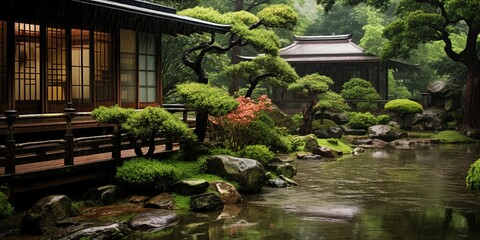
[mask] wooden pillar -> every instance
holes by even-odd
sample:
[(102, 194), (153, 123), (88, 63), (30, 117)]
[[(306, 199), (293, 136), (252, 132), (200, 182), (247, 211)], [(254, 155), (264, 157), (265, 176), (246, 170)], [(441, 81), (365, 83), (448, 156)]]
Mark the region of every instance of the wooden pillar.
[(113, 141), (114, 148), (113, 149), (112, 154), (112, 158), (116, 160), (118, 162), (121, 158), (121, 139), (120, 124), (114, 124)]
[(6, 174), (11, 174), (15, 173), (15, 169), (16, 165), (15, 160), (16, 142), (14, 138), (14, 133), (13, 122), (17, 119), (18, 115), (16, 110), (5, 110), (5, 115), (7, 119), (7, 139), (5, 142), (5, 144), (7, 148), (6, 156), (5, 171)]
[(72, 119), (74, 118), (75, 114), (75, 108), (72, 107), (72, 103), (70, 101), (65, 109), (64, 107), (64, 111), (66, 114), (66, 132), (64, 137), (66, 141), (65, 146), (65, 152), (64, 165), (73, 165), (74, 163), (74, 137), (72, 131)]

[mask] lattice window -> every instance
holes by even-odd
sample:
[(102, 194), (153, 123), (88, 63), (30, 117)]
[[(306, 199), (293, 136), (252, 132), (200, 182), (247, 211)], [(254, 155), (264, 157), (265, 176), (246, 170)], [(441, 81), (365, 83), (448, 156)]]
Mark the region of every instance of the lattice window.
[(142, 33), (138, 33), (138, 44), (139, 52), (138, 50), (139, 82), (139, 90), (140, 102), (157, 102), (157, 87), (156, 64), (156, 45), (155, 38), (154, 34)]
[(86, 30), (78, 29), (72, 29), (72, 99), (74, 103), (91, 103), (92, 99), (91, 94), (90, 66), (90, 31)]
[(66, 82), (67, 76), (66, 67), (66, 34), (64, 29), (54, 28), (49, 27), (47, 30), (47, 83), (48, 101), (66, 101), (66, 91), (67, 87)]
[(15, 23), (15, 68), (14, 72), (15, 84), (15, 99), (21, 101), (27, 101), (40, 100), (40, 25), (21, 23)]
[(6, 22), (4, 21), (0, 21), (0, 103), (4, 103), (8, 102), (8, 98), (7, 71), (6, 47), (6, 34), (7, 36)]
[(121, 91), (121, 96), (122, 102), (128, 103), (137, 102), (137, 73), (136, 36), (136, 32), (129, 30), (123, 30), (123, 28), (120, 32), (120, 69)]
[(94, 34), (94, 72), (95, 90), (96, 100), (101, 101), (113, 101), (113, 92), (114, 88), (110, 60), (111, 57), (110, 52), (110, 37), (108, 33), (95, 31)]

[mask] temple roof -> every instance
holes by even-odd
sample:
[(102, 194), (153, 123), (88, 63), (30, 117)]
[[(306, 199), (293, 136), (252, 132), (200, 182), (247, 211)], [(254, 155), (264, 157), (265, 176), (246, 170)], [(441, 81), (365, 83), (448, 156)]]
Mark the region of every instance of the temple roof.
[(313, 36), (295, 36), (295, 40), (294, 43), (280, 50), (280, 56), (289, 62), (376, 62), (380, 61), (380, 57), (366, 54), (362, 48), (352, 42), (352, 34), (347, 34), (345, 35)]
[(176, 9), (141, 0), (71, 0), (72, 2), (76, 2), (80, 4), (88, 5), (105, 9), (111, 11), (121, 13), (133, 14), (152, 19), (153, 20), (160, 21), (167, 25), (176, 25), (175, 30), (177, 33), (186, 34), (205, 32), (216, 32), (225, 33), (229, 31), (230, 27), (229, 25), (218, 24), (185, 16), (177, 15), (176, 13)]

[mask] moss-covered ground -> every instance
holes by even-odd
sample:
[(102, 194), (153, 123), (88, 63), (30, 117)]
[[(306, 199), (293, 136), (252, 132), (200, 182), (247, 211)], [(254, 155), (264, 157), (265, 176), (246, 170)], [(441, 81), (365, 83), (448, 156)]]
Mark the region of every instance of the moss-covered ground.
[(453, 130), (446, 130), (448, 131), (443, 131), (438, 133), (431, 136), (432, 139), (438, 139), (440, 142), (445, 143), (473, 143), (478, 141), (474, 139), (464, 135), (457, 131)]

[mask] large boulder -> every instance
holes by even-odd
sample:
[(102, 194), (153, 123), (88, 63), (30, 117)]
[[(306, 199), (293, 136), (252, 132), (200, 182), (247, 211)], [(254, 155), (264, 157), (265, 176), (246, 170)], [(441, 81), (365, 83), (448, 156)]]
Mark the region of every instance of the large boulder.
[(153, 230), (158, 231), (173, 225), (177, 223), (180, 217), (173, 211), (159, 209), (156, 210), (139, 214), (133, 217), (129, 220), (128, 225), (131, 229), (136, 230), (140, 230), (144, 231), (149, 230)]
[(60, 239), (65, 240), (84, 239), (113, 240), (119, 240), (123, 239), (127, 236), (130, 231), (130, 229), (124, 224), (116, 222), (111, 222), (107, 223), (86, 223), (71, 225), (67, 227), (63, 228), (59, 228), (48, 232), (46, 234), (42, 235), (41, 240), (56, 240)]
[(446, 110), (440, 107), (429, 107), (424, 110), (422, 114), (416, 114), (413, 123), (413, 129), (418, 130), (434, 130), (441, 131), (446, 129), (447, 123), (445, 122), (453, 120), (453, 118), (451, 118)]
[(312, 151), (314, 147), (319, 146), (318, 143), (317, 139), (313, 136), (311, 137), (306, 137), (304, 148), (304, 151), (309, 152), (311, 152)]
[(294, 166), (288, 163), (271, 163), (268, 165), (268, 169), (275, 172), (278, 175), (283, 175), (290, 178), (294, 177), (297, 173), (297, 168)]
[(370, 138), (374, 138), (389, 142), (407, 136), (407, 133), (402, 131), (399, 129), (386, 125), (375, 125), (368, 128), (368, 135)]
[(316, 147), (312, 150), (312, 154), (315, 155), (319, 155), (325, 158), (335, 158), (335, 156), (333, 152), (329, 148), (321, 146), (317, 146), (319, 147)]
[(35, 205), (28, 210), (26, 214), (22, 219), (21, 224), (21, 228), (23, 232), (37, 234), (41, 234), (53, 228), (57, 222), (71, 216), (74, 214), (74, 210), (71, 199), (64, 195), (53, 195), (42, 198)]
[(206, 193), (200, 195), (194, 196), (190, 198), (190, 206), (191, 210), (197, 212), (214, 211), (223, 209), (223, 201), (221, 197), (214, 193)]
[(344, 132), (344, 130), (340, 127), (330, 127), (327, 129), (318, 129), (314, 130), (314, 135), (318, 138), (341, 138)]
[(205, 180), (201, 179), (186, 179), (177, 182), (168, 188), (173, 192), (178, 193), (182, 195), (194, 195), (202, 193), (206, 191), (210, 184)]
[(338, 125), (343, 125), (347, 123), (348, 123), (349, 119), (346, 113), (336, 113), (332, 114), (330, 119), (336, 123)]
[(461, 108), (462, 87), (456, 84), (450, 82), (438, 80), (431, 83), (427, 86), (427, 92), (430, 93), (430, 102), (429, 106), (434, 106), (439, 107), (446, 110), (447, 112), (451, 112)]
[(123, 193), (120, 187), (113, 185), (105, 185), (107, 186), (103, 186), (95, 188), (89, 189), (83, 196), (83, 200), (87, 200), (106, 205), (114, 203), (121, 199), (123, 197)]
[(144, 207), (149, 208), (157, 208), (162, 209), (173, 210), (175, 205), (175, 202), (173, 196), (169, 193), (163, 192), (165, 193), (162, 193), (153, 197), (144, 204)]
[(265, 170), (262, 164), (256, 160), (244, 158), (240, 158), (223, 155), (217, 155), (207, 158), (207, 168), (206, 172), (212, 174), (217, 175), (230, 180), (238, 182), (240, 186), (242, 191), (248, 193), (256, 193), (260, 191), (264, 184), (266, 179), (265, 174)]

